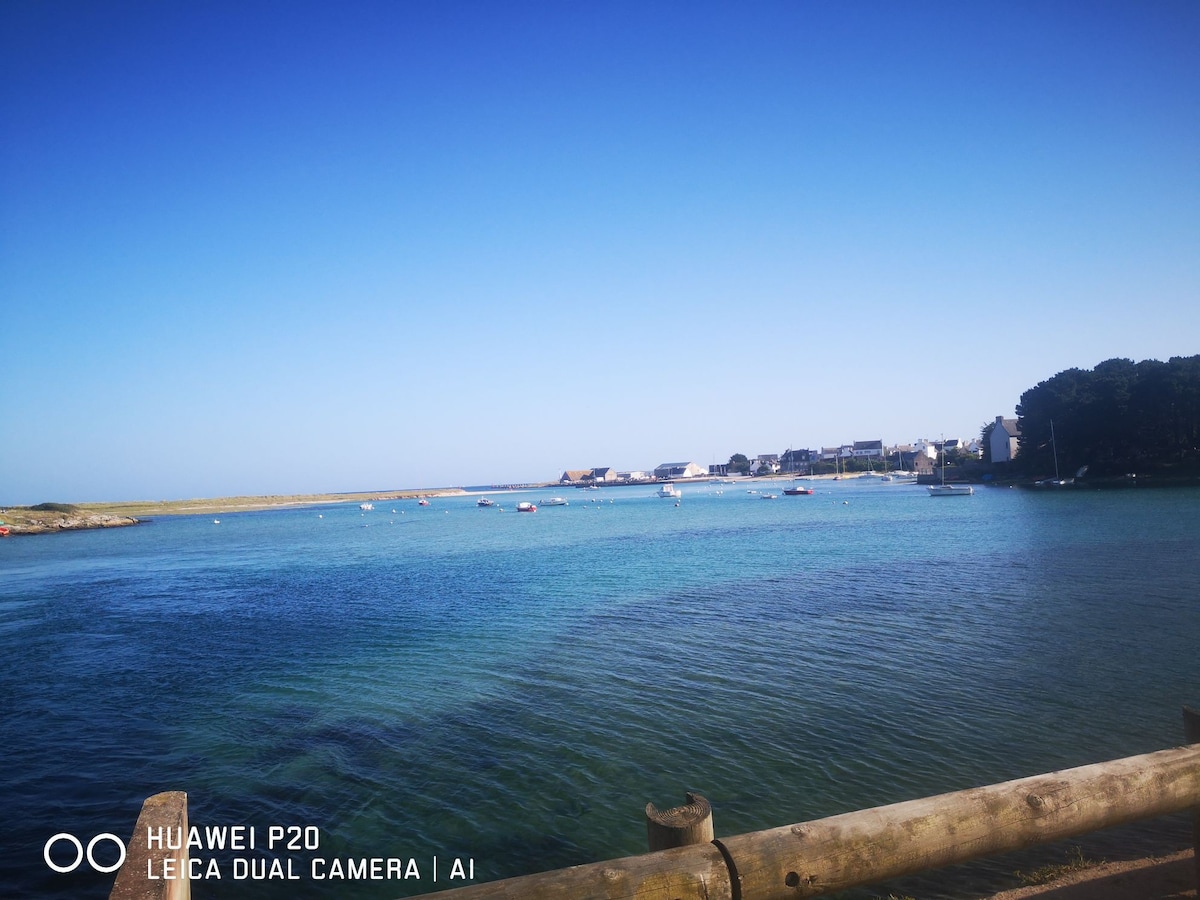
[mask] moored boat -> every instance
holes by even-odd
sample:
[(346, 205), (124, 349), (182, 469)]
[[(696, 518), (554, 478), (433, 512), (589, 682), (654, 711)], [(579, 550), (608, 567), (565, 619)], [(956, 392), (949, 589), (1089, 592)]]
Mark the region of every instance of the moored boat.
[(496, 505), (495, 502), (486, 497), (482, 497), (477, 500), (477, 507), (492, 507)]
[(681, 497), (681, 491), (672, 483), (668, 483), (662, 485), (657, 492), (657, 496), (661, 498), (673, 498), (677, 499)]
[(814, 489), (795, 486), (794, 486), (783, 489), (784, 495), (792, 496), (801, 495), (809, 495), (814, 494)]
[(542, 501), (541, 506), (565, 506), (569, 505), (568, 501), (561, 497), (553, 497), (546, 500)]
[(929, 485), (927, 488), (931, 496), (950, 496), (969, 495), (973, 494), (973, 487), (970, 485), (952, 484), (941, 484), (937, 485)]
[(527, 501), (522, 501), (518, 503), (516, 508), (518, 512), (537, 512), (537, 507), (534, 503)]
[(944, 438), (941, 453), (941, 484), (927, 486), (929, 493), (931, 497), (948, 496), (965, 496), (973, 494), (973, 486), (964, 484), (945, 484), (945, 461)]

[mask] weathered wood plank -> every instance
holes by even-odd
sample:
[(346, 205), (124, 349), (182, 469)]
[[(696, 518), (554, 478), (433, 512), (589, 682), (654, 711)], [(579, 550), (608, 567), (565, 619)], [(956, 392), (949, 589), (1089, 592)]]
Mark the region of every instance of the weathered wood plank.
[(1200, 746), (1178, 748), (840, 815), (810, 822), (737, 836), (720, 841), (731, 860), (744, 900), (789, 900), (817, 896), (1136, 821), (1187, 810), (1200, 800)]
[(448, 900), (676, 900), (739, 898), (743, 900), (793, 900), (817, 896), (1136, 821), (1181, 812), (1200, 805), (1200, 743), (826, 818), (644, 855), (466, 887), (438, 894)]
[(636, 856), (470, 886), (440, 893), (437, 897), (452, 896), (455, 900), (607, 900), (732, 900), (733, 896), (727, 866), (719, 850), (711, 843), (682, 847)]
[[(165, 879), (161, 877), (164, 870), (163, 859), (172, 859), (171, 871), (183, 875), (188, 872), (188, 853), (186, 838), (188, 827), (186, 792), (172, 791), (153, 795), (144, 802), (127, 849), (127, 854), (108, 900), (190, 900), (190, 881), (185, 877)], [(171, 833), (184, 836), (179, 850), (148, 847), (148, 834), (152, 832), (164, 834)], [(148, 878), (148, 872), (156, 873), (158, 878)]]

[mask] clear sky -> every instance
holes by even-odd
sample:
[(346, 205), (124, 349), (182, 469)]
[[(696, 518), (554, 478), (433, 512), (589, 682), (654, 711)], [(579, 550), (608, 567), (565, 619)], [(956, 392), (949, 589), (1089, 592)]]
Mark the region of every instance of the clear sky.
[(1165, 359), (1200, 352), (1200, 2), (1176, 2), (545, 2), (105, 2), (0, 0), (0, 504), (371, 490), (552, 479), (568, 468), (637, 469), (870, 439), (970, 438), (1042, 379), (1114, 357)]

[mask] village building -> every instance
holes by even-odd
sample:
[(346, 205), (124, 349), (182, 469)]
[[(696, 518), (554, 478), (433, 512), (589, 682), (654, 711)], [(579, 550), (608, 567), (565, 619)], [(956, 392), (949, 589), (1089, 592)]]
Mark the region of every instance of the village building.
[(659, 479), (688, 478), (702, 476), (707, 474), (707, 470), (693, 462), (676, 462), (662, 464), (654, 469), (654, 478)]
[(883, 454), (883, 444), (882, 440), (874, 440), (870, 441), (855, 441), (851, 450), (853, 458), (882, 458)]
[(1011, 462), (1015, 457), (1017, 453), (1020, 431), (1017, 419), (1006, 418), (997, 415), (989, 440), (989, 449), (992, 463), (1004, 463)]

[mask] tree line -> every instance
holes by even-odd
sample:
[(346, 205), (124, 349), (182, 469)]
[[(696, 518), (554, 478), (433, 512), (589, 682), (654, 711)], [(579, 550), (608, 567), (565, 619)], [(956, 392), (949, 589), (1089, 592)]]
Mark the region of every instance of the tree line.
[[(1168, 472), (1188, 473), (1200, 470), (1200, 355), (1138, 362), (1120, 358), (1107, 360), (1088, 370), (1073, 368), (1059, 373), (1023, 393), (1016, 410), (1020, 432), (1015, 468), (1029, 475), (1054, 472), (1056, 459), (1063, 478), (1087, 465), (1089, 475), (1109, 476), (1129, 473)], [(985, 447), (990, 429), (985, 427)]]

